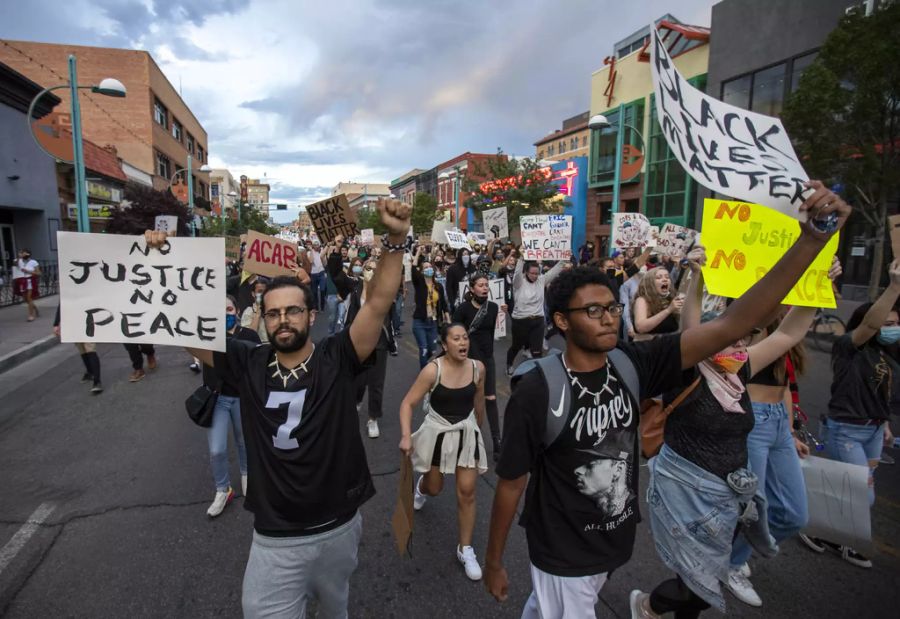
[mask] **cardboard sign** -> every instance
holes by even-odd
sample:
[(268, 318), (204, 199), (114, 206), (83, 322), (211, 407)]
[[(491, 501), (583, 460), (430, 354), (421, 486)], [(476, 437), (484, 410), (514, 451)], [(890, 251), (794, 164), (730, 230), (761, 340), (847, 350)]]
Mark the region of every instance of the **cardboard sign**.
[(413, 504), (413, 484), (414, 478), (411, 460), (403, 454), (401, 460), (397, 496), (394, 512), (392, 518), (392, 527), (397, 551), (402, 556), (408, 552), (413, 530), (414, 515)]
[(318, 237), (322, 243), (330, 243), (337, 235), (342, 235), (348, 238), (353, 237), (359, 234), (356, 216), (350, 208), (348, 201), (344, 193), (315, 203), (305, 208)]
[(374, 229), (364, 229), (360, 231), (360, 241), (363, 245), (370, 246), (374, 244)]
[(466, 235), (468, 243), (473, 246), (476, 245), (486, 246), (486, 237), (484, 233), (478, 232), (468, 232)]
[(159, 215), (155, 217), (155, 225), (154, 230), (157, 231), (167, 232), (171, 236), (177, 236), (178, 226), (178, 220), (177, 216), (163, 215)]
[(445, 230), (444, 233), (446, 241), (452, 249), (470, 248), (470, 247), (465, 233), (458, 230)]
[(835, 543), (849, 546), (867, 556), (872, 556), (874, 549), (872, 541), (870, 508), (868, 494), (868, 467), (811, 456), (800, 461), (804, 476), (808, 503), (809, 521), (803, 533)]
[[(495, 303), (499, 306), (505, 305), (505, 280), (501, 278), (489, 279), (489, 287), (488, 300)], [(497, 321), (495, 325), (494, 336), (495, 341), (506, 336), (506, 313), (501, 310), (498, 313)], [(469, 289), (468, 281), (459, 282), (458, 299), (463, 300)]]
[(890, 237), (894, 260), (900, 258), (900, 215), (893, 215), (888, 217)]
[(71, 343), (100, 342), (138, 343), (182, 346), (221, 351), (225, 351), (225, 328), (224, 319), (225, 291), (224, 238), (169, 238), (161, 250), (148, 249), (143, 236), (58, 232), (61, 341)]
[(509, 239), (508, 214), (507, 207), (502, 207), (497, 209), (485, 210), (482, 215), (483, 227), (488, 239)]
[(249, 229), (244, 261), (244, 270), (254, 274), (262, 275), (268, 277), (276, 277), (280, 275), (292, 275), (298, 265), (296, 244), (292, 242), (265, 235)]
[(447, 230), (452, 230), (453, 228), (452, 222), (436, 220), (433, 224), (431, 236), (430, 238), (431, 242), (442, 244), (448, 242), (444, 233)]
[[(707, 262), (703, 269), (704, 280), (710, 294), (734, 298), (740, 297), (768, 272), (800, 235), (800, 226), (798, 221), (761, 205), (706, 199), (704, 205), (702, 235), (707, 254)], [(835, 234), (783, 301), (787, 305), (835, 308), (836, 302), (828, 273), (838, 246), (839, 235)]]
[(571, 259), (572, 253), (571, 245), (572, 229), (572, 217), (565, 215), (530, 215), (520, 217), (520, 226), (522, 238), (522, 251), (525, 260), (543, 260), (554, 261)]
[(614, 213), (612, 217), (612, 246), (620, 249), (633, 248), (642, 248), (647, 246), (651, 231), (651, 225), (647, 217), (639, 213)]
[(691, 246), (695, 244), (698, 234), (695, 230), (671, 223), (666, 223), (661, 227), (656, 247), (659, 254), (679, 260), (685, 256)]
[(229, 237), (225, 237), (225, 255), (227, 260), (238, 262), (240, 259), (241, 241), (239, 237), (227, 236)]
[(655, 26), (651, 25), (651, 65), (658, 118), (669, 147), (682, 166), (694, 180), (716, 193), (767, 206), (796, 219), (800, 217), (799, 207), (810, 192), (803, 184), (808, 177), (797, 157), (787, 134), (780, 120), (723, 103), (691, 86), (678, 72)]

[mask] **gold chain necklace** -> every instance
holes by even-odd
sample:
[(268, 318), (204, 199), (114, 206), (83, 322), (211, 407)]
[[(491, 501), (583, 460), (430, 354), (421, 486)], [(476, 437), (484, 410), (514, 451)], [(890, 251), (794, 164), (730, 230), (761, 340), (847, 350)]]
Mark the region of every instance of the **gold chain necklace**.
[(307, 365), (315, 351), (315, 344), (313, 344), (313, 349), (307, 358), (292, 369), (285, 368), (289, 374), (283, 374), (281, 370), (282, 366), (278, 360), (277, 351), (275, 354), (275, 360), (269, 364), (269, 368), (274, 366), (275, 370), (272, 375), (272, 378), (281, 378), (283, 385), (286, 388), (289, 379), (293, 377), (295, 380), (299, 381), (301, 377), (297, 374), (298, 369), (308, 374), (309, 372)]

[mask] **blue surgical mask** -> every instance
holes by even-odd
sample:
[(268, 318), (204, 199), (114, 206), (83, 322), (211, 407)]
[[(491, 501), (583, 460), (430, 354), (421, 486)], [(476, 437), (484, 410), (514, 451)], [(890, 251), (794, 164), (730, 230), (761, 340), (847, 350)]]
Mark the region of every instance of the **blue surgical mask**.
[(230, 330), (229, 331), (235, 327), (237, 323), (237, 316), (233, 314), (226, 314), (225, 320), (226, 330)]
[(432, 268), (427, 268), (423, 270), (423, 275), (426, 277), (433, 277), (434, 275), (434, 269)]
[(467, 267), (469, 265), (470, 261), (470, 256), (464, 254), (461, 258), (462, 262), (463, 265)]
[(877, 337), (877, 340), (880, 344), (887, 345), (893, 344), (900, 341), (900, 326), (890, 326), (881, 328)]
[(352, 267), (352, 270), (353, 274), (358, 275), (362, 274), (363, 268), (357, 265)]

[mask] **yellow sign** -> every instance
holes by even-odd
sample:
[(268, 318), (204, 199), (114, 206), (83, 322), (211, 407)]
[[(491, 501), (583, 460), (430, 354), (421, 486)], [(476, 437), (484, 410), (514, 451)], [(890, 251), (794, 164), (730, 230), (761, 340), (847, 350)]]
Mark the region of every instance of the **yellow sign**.
[[(703, 270), (704, 279), (710, 294), (738, 298), (761, 279), (800, 237), (800, 226), (797, 220), (761, 205), (710, 199), (704, 201), (703, 224), (701, 234), (707, 255), (707, 262)], [(839, 235), (835, 234), (783, 301), (787, 305), (834, 308), (836, 303), (831, 283), (827, 276), (839, 243)]]

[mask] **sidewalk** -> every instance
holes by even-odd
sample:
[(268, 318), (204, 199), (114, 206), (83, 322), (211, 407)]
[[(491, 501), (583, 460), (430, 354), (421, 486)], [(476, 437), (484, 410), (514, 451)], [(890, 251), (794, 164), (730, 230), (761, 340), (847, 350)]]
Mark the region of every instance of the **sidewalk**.
[(37, 299), (35, 304), (41, 314), (32, 322), (27, 322), (27, 306), (21, 304), (0, 308), (0, 373), (7, 371), (22, 362), (58, 344), (58, 339), (53, 336), (52, 327), (59, 300), (58, 294)]

